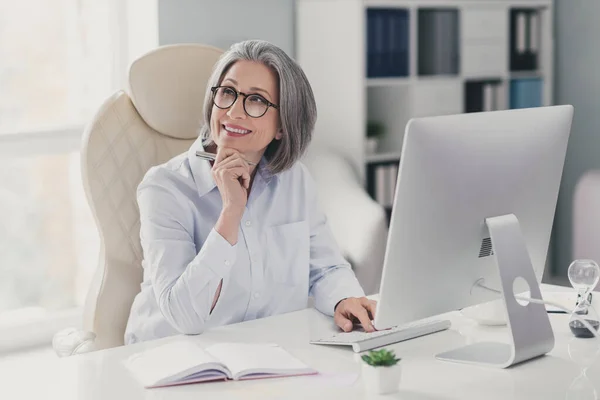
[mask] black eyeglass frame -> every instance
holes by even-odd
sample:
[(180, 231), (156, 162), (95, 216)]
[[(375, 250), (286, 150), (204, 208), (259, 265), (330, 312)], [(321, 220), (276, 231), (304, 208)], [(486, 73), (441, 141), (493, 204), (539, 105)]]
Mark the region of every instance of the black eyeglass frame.
[[(234, 87), (228, 86), (215, 86), (210, 88), (213, 95), (213, 103), (217, 108), (224, 109), (228, 109), (232, 107), (235, 103), (240, 95), (244, 96), (243, 105), (244, 112), (251, 118), (259, 118), (265, 115), (270, 107), (275, 109), (279, 109), (279, 105), (277, 105), (269, 101), (261, 95), (253, 93), (252, 94), (248, 94), (241, 92), (237, 91)], [(259, 116), (250, 115), (246, 109), (246, 99), (250, 96), (256, 96), (264, 100), (267, 105), (264, 113)], [(225, 88), (230, 89), (235, 93), (235, 98), (231, 105), (227, 107), (221, 107), (216, 104), (215, 99), (217, 90), (221, 88)]]

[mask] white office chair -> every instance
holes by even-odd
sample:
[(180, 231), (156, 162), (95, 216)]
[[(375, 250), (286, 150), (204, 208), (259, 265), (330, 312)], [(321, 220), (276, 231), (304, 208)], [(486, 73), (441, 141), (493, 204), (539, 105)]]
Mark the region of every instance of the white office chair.
[[(53, 345), (58, 355), (63, 356), (123, 345), (123, 337), (132, 302), (139, 291), (142, 280), (142, 252), (139, 236), (139, 213), (136, 200), (136, 189), (147, 170), (187, 150), (196, 138), (201, 122), (206, 85), (214, 64), (223, 51), (213, 47), (194, 44), (163, 46), (142, 56), (132, 64), (129, 73), (129, 91), (118, 91), (104, 103), (85, 130), (81, 156), (82, 175), (85, 191), (100, 234), (101, 246), (98, 266), (84, 306), (83, 330), (71, 328), (57, 333), (54, 338)], [(322, 168), (335, 168), (336, 173), (318, 173), (315, 177), (321, 191), (320, 196), (327, 205), (324, 210), (346, 256), (351, 260), (359, 278), (365, 280), (367, 292), (373, 292), (372, 276), (380, 276), (387, 231), (383, 209), (371, 200), (353, 175), (343, 171), (351, 169), (350, 164), (331, 153), (330, 157), (316, 156), (312, 161), (323, 159), (327, 164)]]

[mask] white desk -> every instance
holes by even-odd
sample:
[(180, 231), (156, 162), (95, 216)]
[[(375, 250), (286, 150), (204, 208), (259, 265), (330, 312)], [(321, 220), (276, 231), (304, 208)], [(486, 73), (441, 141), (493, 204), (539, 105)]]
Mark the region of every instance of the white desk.
[[(318, 346), (308, 344), (309, 338), (335, 328), (331, 320), (311, 308), (297, 312), (223, 327), (206, 332), (194, 338), (204, 345), (225, 341), (275, 342), (323, 373), (334, 373), (327, 379), (318, 376), (271, 379), (257, 381), (208, 383), (157, 389), (143, 389), (122, 365), (121, 360), (138, 351), (177, 339), (171, 338), (56, 360), (53, 365), (33, 365), (17, 369), (6, 376), (0, 377), (0, 399), (38, 399), (40, 393), (46, 394), (47, 398), (64, 400), (73, 399), (230, 399), (234, 398), (255, 399), (353, 399), (374, 398), (365, 394), (360, 376), (360, 365), (350, 348)], [(575, 339), (567, 328), (568, 316), (564, 314), (549, 314), (556, 337), (556, 346), (549, 355), (506, 370), (502, 370), (443, 362), (434, 359), (435, 354), (473, 341), (488, 340), (507, 340), (507, 327), (481, 327), (457, 313), (451, 313), (452, 328), (448, 331), (392, 345), (398, 355), (402, 357), (403, 373), (400, 392), (381, 398), (416, 399), (551, 399), (595, 398), (595, 392), (600, 394), (600, 356), (594, 360), (592, 356), (600, 352), (598, 342), (592, 339)], [(577, 380), (586, 364), (591, 366), (586, 370), (587, 380)]]

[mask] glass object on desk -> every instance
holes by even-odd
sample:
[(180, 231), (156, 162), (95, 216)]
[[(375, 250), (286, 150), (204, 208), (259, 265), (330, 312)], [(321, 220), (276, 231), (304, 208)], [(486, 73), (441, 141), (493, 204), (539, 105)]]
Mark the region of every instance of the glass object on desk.
[(570, 358), (580, 369), (580, 374), (573, 380), (568, 389), (565, 397), (567, 400), (584, 399), (598, 399), (597, 393), (592, 379), (587, 376), (587, 371), (596, 361), (600, 355), (600, 341), (582, 341), (572, 337), (568, 344), (568, 353)]
[(576, 337), (587, 338), (595, 336), (577, 317), (583, 318), (597, 331), (600, 325), (600, 319), (596, 311), (592, 305), (592, 292), (600, 280), (600, 268), (596, 262), (592, 260), (582, 259), (573, 261), (569, 267), (568, 272), (568, 276), (572, 286), (576, 289), (578, 293), (577, 304), (569, 322), (569, 326), (572, 332)]

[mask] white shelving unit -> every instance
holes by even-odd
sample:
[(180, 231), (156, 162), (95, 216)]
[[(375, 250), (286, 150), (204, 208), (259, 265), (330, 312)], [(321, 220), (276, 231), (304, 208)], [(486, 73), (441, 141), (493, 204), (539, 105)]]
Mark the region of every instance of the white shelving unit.
[[(344, 154), (354, 165), (366, 184), (366, 164), (397, 158), (401, 151), (405, 127), (410, 118), (466, 112), (466, 84), (471, 81), (494, 80), (498, 82), (494, 103), (497, 109), (511, 108), (511, 83), (513, 79), (542, 78), (542, 105), (551, 105), (553, 74), (552, 64), (553, 39), (552, 34), (553, 0), (420, 0), (297, 0), (296, 42), (297, 58), (311, 82), (315, 95), (319, 114), (315, 132), (314, 145), (334, 147)], [(409, 28), (408, 47), (408, 76), (368, 78), (367, 73), (367, 9), (405, 9), (408, 13)], [(419, 75), (419, 12), (436, 9), (454, 10), (458, 17), (458, 70), (455, 74), (433, 75)], [(511, 9), (531, 9), (535, 16), (537, 67), (532, 71), (511, 71)], [(384, 155), (368, 155), (365, 151), (366, 125), (369, 120), (380, 121), (385, 127), (385, 134), (378, 151)]]

